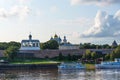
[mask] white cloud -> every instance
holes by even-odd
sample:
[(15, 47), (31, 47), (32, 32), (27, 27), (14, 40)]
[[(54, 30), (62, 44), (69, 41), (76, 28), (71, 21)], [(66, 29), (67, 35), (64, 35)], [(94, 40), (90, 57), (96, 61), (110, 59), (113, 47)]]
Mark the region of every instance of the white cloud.
[(71, 1), (71, 5), (75, 5), (82, 4), (90, 5), (94, 4), (98, 6), (104, 6), (114, 4), (120, 4), (120, 0), (69, 0)]
[(16, 0), (20, 2), (20, 4), (25, 4), (31, 1), (32, 0)]
[(79, 4), (80, 0), (71, 0), (71, 5), (74, 5)]
[(79, 38), (79, 34), (81, 33), (78, 32), (72, 32), (71, 36), (75, 38)]
[(89, 29), (79, 36), (84, 37), (115, 37), (120, 35), (120, 17), (119, 13), (120, 11), (116, 12), (115, 15), (110, 15), (103, 11), (98, 11), (96, 15), (94, 25)]
[(20, 6), (22, 7), (17, 6), (13, 6), (12, 8), (8, 10), (4, 8), (0, 8), (0, 18), (4, 18), (15, 17), (20, 17), (18, 18), (23, 19), (29, 14), (30, 10), (27, 6)]
[(45, 12), (42, 10), (37, 10), (36, 13), (37, 16), (41, 16), (45, 15)]
[[(76, 18), (76, 19), (62, 19), (56, 22), (57, 25), (64, 25), (64, 26), (81, 26), (81, 27), (88, 26), (88, 25), (91, 25), (92, 22), (91, 22), (91, 20), (87, 18)], [(86, 24), (86, 23), (88, 23)], [(90, 22), (91, 22), (91, 23)]]
[(120, 21), (120, 10), (118, 10), (115, 15), (114, 17), (119, 19)]
[(8, 16), (6, 10), (4, 8), (0, 8), (0, 17), (2, 18), (6, 18)]
[(27, 0), (18, 0), (23, 3), (24, 2), (29, 1)]
[(50, 9), (50, 10), (52, 13), (56, 13), (58, 11), (58, 7), (56, 6), (52, 6)]

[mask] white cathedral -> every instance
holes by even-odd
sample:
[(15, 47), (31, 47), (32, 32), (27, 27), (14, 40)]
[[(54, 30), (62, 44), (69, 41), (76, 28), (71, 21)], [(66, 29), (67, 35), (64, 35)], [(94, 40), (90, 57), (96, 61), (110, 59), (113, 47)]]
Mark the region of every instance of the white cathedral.
[(50, 40), (54, 40), (58, 42), (59, 46), (59, 50), (68, 50), (79, 49), (79, 45), (75, 45), (68, 42), (66, 38), (66, 36), (64, 36), (63, 41), (60, 37), (59, 35), (59, 38), (57, 34), (55, 34), (53, 38), (52, 36)]
[(32, 35), (30, 33), (29, 38), (30, 39), (22, 40), (21, 42), (21, 46), (20, 50), (40, 50), (40, 41), (35, 39), (32, 39)]

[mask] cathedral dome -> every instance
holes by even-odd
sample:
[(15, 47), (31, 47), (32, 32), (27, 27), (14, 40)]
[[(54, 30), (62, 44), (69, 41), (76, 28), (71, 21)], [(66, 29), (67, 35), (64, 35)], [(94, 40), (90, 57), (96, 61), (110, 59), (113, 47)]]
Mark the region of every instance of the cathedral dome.
[(54, 38), (58, 38), (58, 35), (56, 34), (55, 33)]
[(29, 38), (29, 40), (32, 40), (32, 35), (30, 33)]

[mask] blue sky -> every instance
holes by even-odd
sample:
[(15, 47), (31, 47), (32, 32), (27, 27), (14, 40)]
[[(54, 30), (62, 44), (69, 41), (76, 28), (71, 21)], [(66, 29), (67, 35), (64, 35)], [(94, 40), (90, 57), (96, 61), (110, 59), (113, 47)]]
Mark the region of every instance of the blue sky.
[(33, 36), (33, 38), (38, 39), (42, 42), (48, 41), (52, 35), (53, 37), (56, 32), (62, 39), (64, 35), (67, 36), (68, 41), (75, 44), (89, 42), (97, 44), (111, 44), (115, 39), (119, 44), (120, 40), (120, 5), (120, 0), (0, 0), (0, 42), (19, 41), (19, 42), (23, 39), (27, 39), (30, 32)]

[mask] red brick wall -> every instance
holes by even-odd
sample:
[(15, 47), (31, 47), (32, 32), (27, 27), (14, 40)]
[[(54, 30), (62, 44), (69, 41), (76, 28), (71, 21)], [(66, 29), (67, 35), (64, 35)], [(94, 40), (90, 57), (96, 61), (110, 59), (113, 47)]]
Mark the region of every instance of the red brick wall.
[(85, 49), (80, 49), (76, 50), (47, 50), (33, 51), (19, 51), (22, 53), (34, 53), (34, 56), (37, 58), (43, 58), (47, 57), (51, 58), (55, 57), (59, 55), (59, 53), (62, 53), (62, 55), (67, 56), (68, 54), (75, 55), (83, 55), (85, 53)]

